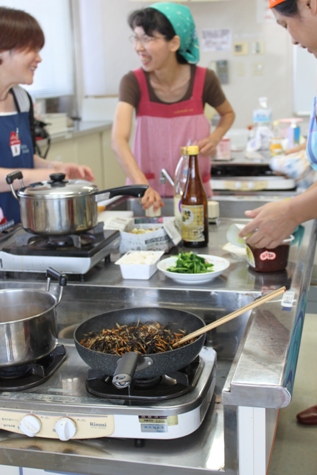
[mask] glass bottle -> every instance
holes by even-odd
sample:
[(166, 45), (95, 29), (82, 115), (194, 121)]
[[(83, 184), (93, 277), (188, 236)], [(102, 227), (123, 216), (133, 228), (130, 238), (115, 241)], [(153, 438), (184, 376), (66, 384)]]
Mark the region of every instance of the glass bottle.
[(272, 136), (270, 140), (270, 153), (272, 157), (279, 155), (281, 155), (284, 153), (283, 146), (283, 142), (282, 133), (280, 127), (279, 121), (274, 121), (273, 124), (272, 132)]
[(199, 147), (197, 146), (187, 146), (187, 153), (189, 157), (188, 166), (188, 173), (185, 188), (182, 197), (182, 202), (181, 206), (182, 214), (182, 221), (181, 232), (184, 246), (187, 247), (194, 248), (205, 247), (208, 243), (208, 202), (206, 193), (203, 186), (200, 174), (198, 161)]
[(181, 223), (181, 202), (183, 193), (187, 179), (188, 169), (188, 164), (189, 158), (187, 154), (187, 147), (183, 146), (180, 150), (181, 156), (179, 161), (176, 167), (174, 178), (174, 215), (177, 222)]

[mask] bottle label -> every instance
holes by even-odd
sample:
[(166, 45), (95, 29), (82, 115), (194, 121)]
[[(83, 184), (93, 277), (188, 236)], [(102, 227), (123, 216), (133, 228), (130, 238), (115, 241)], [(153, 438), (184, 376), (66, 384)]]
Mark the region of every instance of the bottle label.
[(182, 195), (180, 194), (178, 194), (174, 196), (174, 214), (175, 218), (181, 221), (181, 209)]
[(191, 242), (200, 242), (205, 241), (204, 230), (204, 205), (186, 205), (182, 204), (182, 237), (184, 241)]

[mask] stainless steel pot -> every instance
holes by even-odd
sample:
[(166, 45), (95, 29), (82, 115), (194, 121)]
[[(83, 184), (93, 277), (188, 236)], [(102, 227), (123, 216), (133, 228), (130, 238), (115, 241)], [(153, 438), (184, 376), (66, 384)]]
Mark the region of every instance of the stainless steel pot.
[[(22, 228), (32, 233), (44, 235), (61, 235), (81, 233), (90, 230), (98, 224), (98, 211), (97, 202), (117, 196), (124, 195), (142, 197), (147, 189), (148, 185), (133, 185), (120, 187), (99, 191), (97, 186), (85, 180), (65, 180), (65, 173), (55, 173), (50, 175), (50, 181), (37, 182), (25, 187), (21, 171), (16, 171), (6, 176), (6, 181), (10, 186), (13, 194), (20, 204)], [(15, 179), (20, 179), (21, 188), (16, 191), (12, 185)]]
[[(59, 304), (62, 296), (63, 288), (67, 283), (67, 276), (58, 272), (52, 268), (47, 268), (47, 284), (46, 291), (42, 290), (26, 289), (0, 289), (0, 367), (8, 367), (25, 364), (38, 359), (49, 354), (56, 347), (57, 341), (57, 331), (55, 307)], [(57, 278), (60, 286), (57, 298), (49, 292), (51, 277)]]

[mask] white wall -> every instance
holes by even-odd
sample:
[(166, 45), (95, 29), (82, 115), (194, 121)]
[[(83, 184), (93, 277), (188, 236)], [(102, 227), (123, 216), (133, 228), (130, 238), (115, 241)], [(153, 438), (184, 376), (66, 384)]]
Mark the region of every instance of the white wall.
[[(210, 66), (213, 61), (227, 59), (229, 63), (229, 84), (223, 86), (224, 91), (235, 110), (237, 115), (235, 127), (245, 127), (252, 122), (252, 110), (257, 104), (258, 96), (267, 96), (275, 119), (291, 116), (293, 111), (292, 104), (292, 49), (290, 37), (287, 32), (276, 24), (275, 20), (257, 23), (257, 4), (259, 0), (229, 0), (224, 2), (203, 2), (187, 3), (194, 16), (199, 36), (203, 28), (231, 28), (233, 41), (243, 41), (247, 43), (249, 52), (246, 56), (234, 56), (233, 50), (222, 52), (201, 52), (200, 66)], [(120, 79), (126, 72), (139, 66), (139, 61), (128, 39), (131, 32), (127, 24), (127, 15), (134, 10), (143, 7), (147, 4), (141, 1), (121, 0), (78, 0), (78, 5), (82, 7), (81, 14), (81, 23), (83, 30), (83, 36), (81, 40), (84, 44), (82, 64), (85, 69), (83, 91), (83, 95), (110, 95), (117, 94)], [(264, 55), (255, 55), (251, 53), (251, 46), (256, 39), (264, 42)], [(263, 75), (253, 75), (257, 64), (262, 65)], [(94, 34), (88, 33), (92, 26)], [(89, 7), (89, 16), (86, 12)]]

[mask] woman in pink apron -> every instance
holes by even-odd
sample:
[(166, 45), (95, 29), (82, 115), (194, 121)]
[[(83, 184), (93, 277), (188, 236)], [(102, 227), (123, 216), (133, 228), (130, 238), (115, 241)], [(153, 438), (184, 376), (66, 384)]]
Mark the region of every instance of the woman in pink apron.
[[(154, 210), (163, 205), (161, 196), (173, 196), (173, 187), (168, 183), (160, 183), (161, 171), (164, 167), (173, 178), (177, 163), (180, 157), (180, 146), (196, 143), (200, 149), (200, 167), (201, 175), (208, 197), (213, 196), (210, 184), (211, 156), (215, 153), (217, 144), (233, 123), (235, 115), (223, 92), (218, 79), (212, 70), (196, 66), (199, 59), (199, 48), (194, 21), (188, 7), (166, 2), (160, 2), (132, 13), (129, 18), (129, 24), (134, 33), (130, 38), (141, 61), (141, 68), (129, 73), (122, 78), (120, 86), (119, 101), (116, 111), (112, 137), (114, 149), (130, 183), (142, 183), (151, 185), (142, 199), (143, 208), (147, 208), (154, 204)], [(210, 133), (210, 124), (203, 112), (206, 103), (210, 104), (221, 117), (214, 131)], [(132, 150), (129, 144), (134, 112), (136, 113), (136, 123)]]

